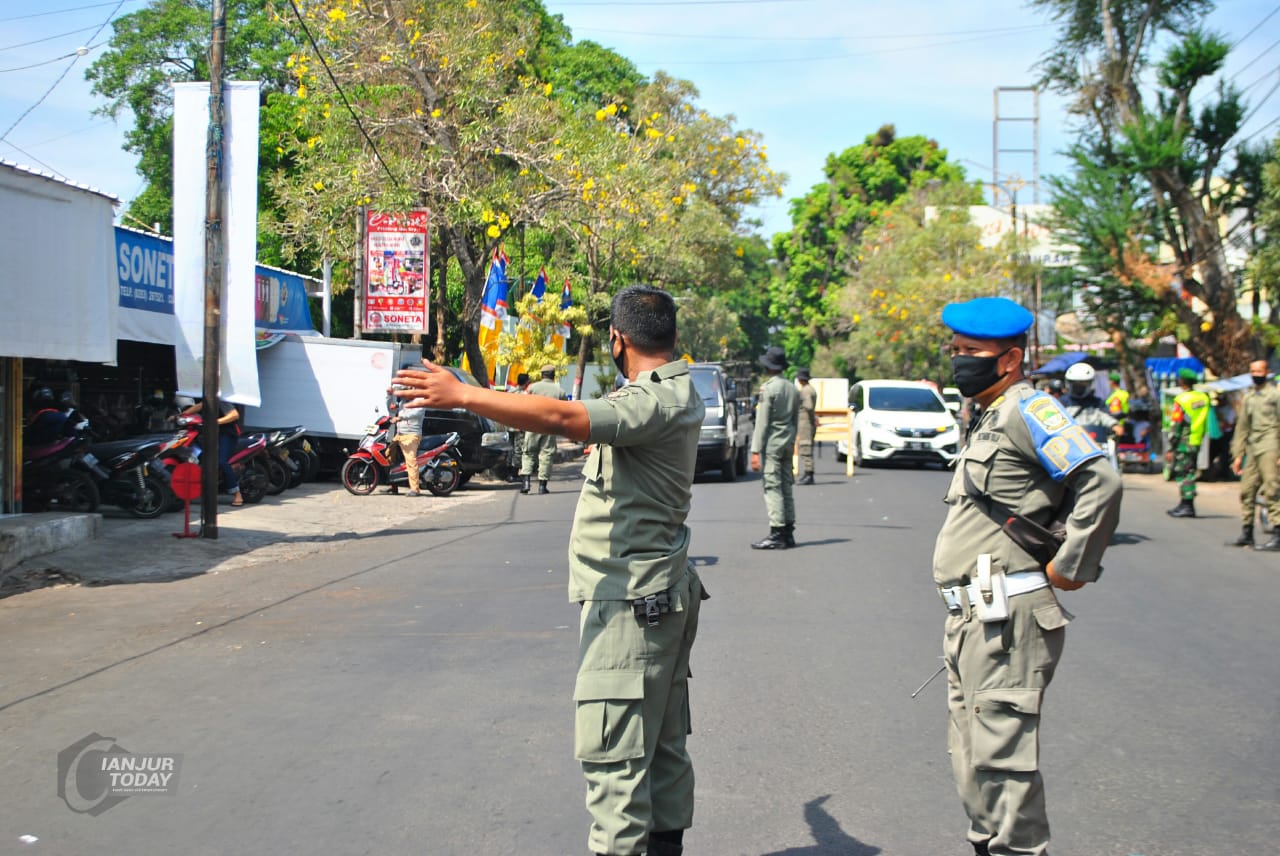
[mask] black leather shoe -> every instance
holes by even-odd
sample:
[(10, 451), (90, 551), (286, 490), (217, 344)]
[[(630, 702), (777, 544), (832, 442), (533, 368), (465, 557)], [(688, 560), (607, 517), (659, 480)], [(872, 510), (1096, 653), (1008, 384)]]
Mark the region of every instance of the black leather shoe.
[(813, 475), (809, 473), (796, 482), (797, 485), (811, 485), (815, 484)]
[(797, 546), (794, 536), (794, 525), (790, 525), (783, 528), (782, 534), (786, 548), (793, 548)]
[(1267, 541), (1260, 545), (1256, 545), (1254, 549), (1261, 551), (1274, 552), (1280, 552), (1280, 535), (1274, 535)]
[(750, 545), (752, 549), (764, 550), (781, 549), (787, 549), (787, 545), (783, 527), (771, 527), (771, 532), (767, 537)]
[(1196, 516), (1193, 500), (1183, 500), (1179, 505), (1167, 511), (1168, 516), (1178, 518), (1194, 518)]
[(539, 483), (538, 494), (542, 495), (549, 494), (548, 482), (544, 480), (540, 480)]
[(528, 494), (531, 487), (531, 477), (526, 475), (522, 477), (522, 482), (520, 490), (521, 494)]
[(1241, 535), (1233, 541), (1225, 542), (1226, 546), (1243, 547), (1254, 546), (1254, 530), (1253, 526), (1243, 526)]

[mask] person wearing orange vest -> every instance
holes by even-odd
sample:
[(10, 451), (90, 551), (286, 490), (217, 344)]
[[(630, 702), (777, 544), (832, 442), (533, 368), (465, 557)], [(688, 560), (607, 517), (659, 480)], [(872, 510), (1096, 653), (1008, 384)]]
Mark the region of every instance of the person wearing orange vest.
[(1172, 478), (1179, 483), (1180, 503), (1166, 512), (1171, 516), (1192, 518), (1196, 516), (1194, 504), (1200, 447), (1207, 433), (1211, 401), (1207, 393), (1192, 388), (1199, 377), (1192, 369), (1184, 368), (1179, 371), (1179, 381), (1182, 391), (1175, 397), (1170, 414), (1171, 425), (1170, 448), (1165, 457), (1172, 463)]

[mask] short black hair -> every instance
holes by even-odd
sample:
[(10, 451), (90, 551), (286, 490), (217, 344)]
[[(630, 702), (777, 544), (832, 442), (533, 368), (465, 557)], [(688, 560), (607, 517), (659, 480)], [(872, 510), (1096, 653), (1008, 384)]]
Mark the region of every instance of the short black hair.
[(999, 345), (1000, 350), (1004, 351), (1015, 347), (1020, 348), (1023, 352), (1025, 357), (1027, 350), (1028, 338), (1028, 334), (1024, 332), (1015, 336), (993, 340)]
[(676, 304), (671, 295), (662, 289), (647, 285), (634, 285), (623, 289), (613, 299), (611, 310), (611, 326), (620, 333), (625, 335), (636, 348), (647, 353), (673, 350), (676, 338)]

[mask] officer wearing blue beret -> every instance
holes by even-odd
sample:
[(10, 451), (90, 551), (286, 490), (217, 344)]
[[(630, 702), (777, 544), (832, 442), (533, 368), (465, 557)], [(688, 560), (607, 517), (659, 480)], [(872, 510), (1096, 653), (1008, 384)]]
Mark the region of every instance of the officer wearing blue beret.
[(941, 321), (953, 331), (950, 348), (955, 385), (978, 405), (946, 497), (949, 510), (934, 547), (934, 579), (946, 607), (944, 655), (949, 687), (949, 747), (956, 784), (970, 821), (967, 837), (977, 855), (1046, 854), (1049, 838), (1043, 783), (1038, 769), (1041, 704), (1062, 652), (1069, 615), (1058, 603), (1054, 589), (1074, 590), (1100, 577), (1102, 556), (1119, 519), (1121, 480), (1089, 435), (1069, 417), (1055, 398), (1035, 390), (1021, 369), (1033, 314), (1007, 298), (986, 297), (945, 306)]

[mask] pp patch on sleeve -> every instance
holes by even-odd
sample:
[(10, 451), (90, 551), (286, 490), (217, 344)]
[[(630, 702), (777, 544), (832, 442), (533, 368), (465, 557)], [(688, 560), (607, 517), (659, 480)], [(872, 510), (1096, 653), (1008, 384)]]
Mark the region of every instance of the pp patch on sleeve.
[(1018, 403), (1020, 412), (1030, 431), (1037, 454), (1043, 466), (1055, 481), (1060, 481), (1080, 464), (1105, 455), (1087, 432), (1072, 420), (1056, 399), (1044, 393), (1038, 393)]

